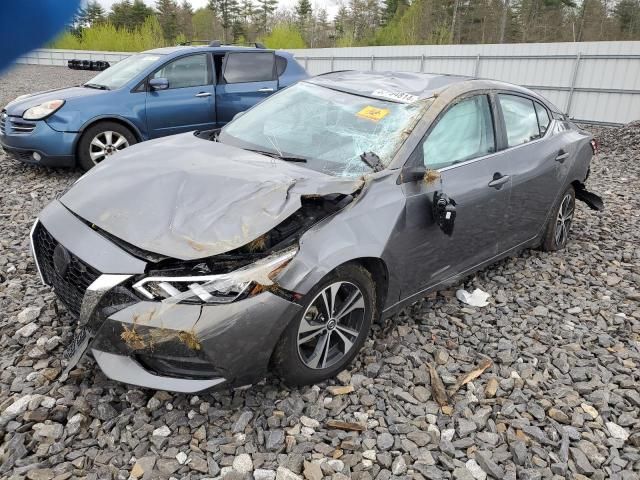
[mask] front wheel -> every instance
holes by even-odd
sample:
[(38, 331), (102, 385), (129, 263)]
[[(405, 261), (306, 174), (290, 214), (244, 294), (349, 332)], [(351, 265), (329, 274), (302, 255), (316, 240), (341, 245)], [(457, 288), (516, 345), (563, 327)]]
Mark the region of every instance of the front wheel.
[(548, 222), (541, 247), (542, 251), (556, 251), (564, 248), (567, 244), (575, 209), (575, 192), (573, 187), (569, 186), (560, 199), (553, 213)]
[(126, 127), (118, 123), (105, 121), (93, 125), (86, 129), (81, 138), (78, 145), (78, 155), (80, 166), (86, 171), (92, 168), (103, 160), (119, 151), (124, 149), (137, 142), (135, 135)]
[(375, 288), (370, 273), (359, 265), (344, 265), (328, 275), (304, 297), (302, 313), (292, 321), (283, 334), (274, 354), (274, 365), (276, 370), (286, 383), (293, 386), (316, 383), (334, 376), (346, 367), (354, 358), (364, 343), (368, 335), (372, 321), (376, 314)]

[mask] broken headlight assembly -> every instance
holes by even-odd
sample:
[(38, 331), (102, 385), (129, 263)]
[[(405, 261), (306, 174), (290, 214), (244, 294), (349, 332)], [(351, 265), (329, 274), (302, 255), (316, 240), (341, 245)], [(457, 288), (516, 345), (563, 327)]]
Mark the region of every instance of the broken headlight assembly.
[(207, 275), (164, 276), (157, 275), (144, 278), (133, 285), (133, 289), (149, 300), (160, 300), (166, 303), (229, 303), (234, 301), (257, 285), (264, 286), (273, 285), (273, 280), (295, 255), (298, 250), (297, 246), (270, 255), (247, 266), (225, 274)]

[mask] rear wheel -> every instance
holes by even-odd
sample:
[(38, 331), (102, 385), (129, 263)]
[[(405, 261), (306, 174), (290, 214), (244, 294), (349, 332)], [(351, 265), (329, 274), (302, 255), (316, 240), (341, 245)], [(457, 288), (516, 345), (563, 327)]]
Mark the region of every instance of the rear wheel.
[(275, 369), (288, 385), (302, 385), (314, 383), (333, 377), (347, 366), (354, 358), (366, 340), (376, 308), (374, 283), (369, 272), (359, 265), (344, 265), (328, 275), (305, 296), (302, 313), (292, 321), (281, 337), (274, 356)]
[(575, 209), (575, 192), (573, 187), (569, 186), (560, 199), (556, 206), (553, 214), (548, 222), (541, 247), (543, 251), (556, 251), (564, 248), (567, 244)]
[(137, 141), (135, 135), (126, 127), (118, 123), (105, 121), (91, 126), (83, 133), (78, 145), (78, 155), (80, 166), (86, 171), (90, 169), (108, 157), (138, 142)]

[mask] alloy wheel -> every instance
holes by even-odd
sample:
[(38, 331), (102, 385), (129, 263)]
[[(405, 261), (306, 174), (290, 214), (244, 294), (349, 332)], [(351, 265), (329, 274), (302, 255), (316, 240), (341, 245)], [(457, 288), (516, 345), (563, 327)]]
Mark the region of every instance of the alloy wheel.
[(557, 247), (562, 247), (566, 244), (568, 237), (574, 212), (574, 201), (573, 196), (568, 192), (563, 198), (557, 216), (555, 230), (555, 239)]
[(350, 352), (360, 334), (365, 319), (365, 302), (363, 294), (359, 287), (349, 282), (340, 281), (331, 284), (318, 293), (303, 314), (298, 330), (297, 338), (298, 354), (303, 363), (311, 369), (324, 369), (333, 366)]
[(97, 164), (103, 160), (108, 156), (112, 155), (118, 151), (123, 149), (129, 146), (129, 143), (125, 136), (117, 132), (108, 130), (99, 133), (91, 140), (89, 151), (90, 157), (94, 164)]

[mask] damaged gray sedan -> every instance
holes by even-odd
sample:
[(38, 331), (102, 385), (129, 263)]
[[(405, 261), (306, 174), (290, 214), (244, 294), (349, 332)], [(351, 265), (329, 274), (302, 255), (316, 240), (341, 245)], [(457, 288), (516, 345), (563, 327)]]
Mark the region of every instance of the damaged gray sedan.
[(38, 271), (78, 321), (75, 338), (65, 352), (67, 373), (88, 350), (107, 377), (134, 385), (192, 393), (224, 385), (249, 385), (273, 369), (291, 385), (307, 384), (327, 379), (347, 367), (364, 343), (373, 322), (394, 314), (408, 304), (524, 247), (558, 250), (566, 246), (577, 197), (594, 209), (602, 209), (601, 199), (584, 188), (596, 145), (591, 136), (571, 123), (552, 105), (533, 91), (503, 83), (442, 75), (338, 72), (303, 81), (265, 100), (220, 130), (181, 134), (133, 146), (97, 166), (43, 210), (31, 233)]

